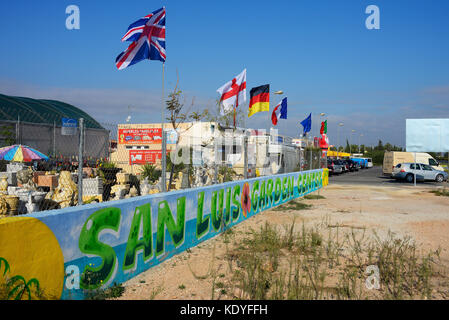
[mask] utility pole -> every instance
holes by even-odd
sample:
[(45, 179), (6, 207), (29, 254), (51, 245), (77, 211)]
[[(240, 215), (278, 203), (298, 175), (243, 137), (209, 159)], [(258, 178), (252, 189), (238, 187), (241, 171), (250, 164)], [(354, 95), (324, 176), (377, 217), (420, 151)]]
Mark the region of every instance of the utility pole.
[(83, 203), (83, 161), (84, 139), (84, 119), (80, 117), (79, 122), (79, 144), (78, 165), (78, 205), (82, 205)]

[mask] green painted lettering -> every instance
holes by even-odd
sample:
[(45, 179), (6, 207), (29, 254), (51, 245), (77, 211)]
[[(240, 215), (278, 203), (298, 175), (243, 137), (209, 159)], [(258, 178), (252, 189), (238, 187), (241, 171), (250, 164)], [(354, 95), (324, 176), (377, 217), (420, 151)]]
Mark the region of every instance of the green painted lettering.
[(267, 183), (267, 194), (266, 192), (267, 197), (267, 201), (266, 205), (267, 207), (271, 207), (273, 204), (273, 180), (271, 179), (269, 179)]
[(201, 238), (209, 229), (209, 218), (208, 214), (204, 220), (203, 218), (204, 198), (204, 192), (200, 192), (198, 195), (197, 219), (196, 228), (196, 235), (197, 239)]
[(288, 193), (288, 178), (287, 176), (283, 178), (282, 183), (282, 199), (283, 201), (287, 199)]
[[(211, 209), (212, 213), (211, 212), (212, 220), (212, 225), (214, 230), (217, 231), (219, 230), (222, 222), (223, 216), (223, 211), (224, 203), (223, 205), (224, 195), (224, 191), (222, 188), (221, 190), (213, 192), (212, 197)], [(219, 200), (218, 207), (218, 215), (217, 212), (217, 192), (218, 194), (218, 202)]]
[[(136, 259), (136, 252), (141, 249), (143, 249), (143, 257), (145, 262), (151, 258), (152, 254), (152, 236), (151, 213), (151, 204), (146, 204), (136, 208), (133, 218), (125, 252), (125, 255), (123, 265), (123, 270), (128, 270), (134, 268)], [(141, 222), (143, 219), (143, 239), (139, 240), (139, 237)]]
[(80, 278), (80, 286), (84, 289), (95, 289), (100, 287), (109, 280), (113, 273), (116, 263), (116, 255), (114, 249), (110, 246), (99, 241), (98, 237), (101, 231), (105, 229), (110, 229), (117, 232), (119, 228), (121, 213), (119, 208), (110, 207), (110, 208), (100, 209), (91, 215), (86, 221), (81, 231), (79, 238), (79, 248), (82, 253), (95, 255), (99, 256), (102, 260), (101, 264), (98, 267), (86, 266)]
[(230, 222), (231, 216), (231, 187), (228, 187), (226, 191), (226, 206), (224, 219), (227, 226)]
[(241, 190), (240, 185), (235, 185), (234, 188), (232, 196), (232, 201), (233, 205), (231, 211), (232, 209), (232, 219), (234, 222), (237, 221), (240, 215), (241, 209), (240, 203), (240, 199), (236, 199), (237, 196), (240, 197)]
[(277, 204), (281, 199), (282, 186), (281, 179), (279, 178), (277, 178), (275, 182), (275, 193), (274, 202)]
[(259, 208), (262, 210), (264, 210), (266, 205), (266, 181), (263, 181), (260, 188), (259, 204)]
[(253, 184), (253, 186), (251, 194), (251, 201), (253, 212), (256, 213), (258, 212), (259, 202), (259, 181), (255, 181)]
[(157, 234), (156, 249), (156, 254), (157, 256), (161, 255), (164, 251), (165, 247), (165, 225), (167, 228), (167, 230), (173, 241), (175, 247), (179, 247), (184, 240), (185, 228), (185, 206), (186, 198), (182, 197), (177, 199), (177, 219), (176, 224), (171, 211), (167, 201), (165, 200), (160, 202), (158, 208)]

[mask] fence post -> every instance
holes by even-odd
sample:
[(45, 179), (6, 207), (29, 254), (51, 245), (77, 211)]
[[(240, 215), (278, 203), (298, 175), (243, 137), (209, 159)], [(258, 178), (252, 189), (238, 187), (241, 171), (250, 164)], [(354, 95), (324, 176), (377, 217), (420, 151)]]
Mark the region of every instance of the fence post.
[(83, 161), (84, 139), (84, 119), (80, 117), (79, 122), (79, 144), (78, 165), (78, 205), (82, 205), (83, 203), (83, 198), (82, 200), (83, 194)]
[(166, 152), (166, 134), (164, 129), (162, 129), (162, 148), (161, 163), (162, 167), (161, 178), (161, 184), (162, 192), (166, 192)]
[(53, 129), (53, 156), (55, 159), (56, 155), (56, 123), (54, 120)]
[(310, 170), (312, 170), (312, 165), (313, 157), (312, 159), (313, 155), (313, 152), (311, 148), (310, 151)]
[(243, 137), (244, 141), (244, 144), (243, 142), (244, 148), (244, 179), (248, 179), (248, 141), (246, 133), (246, 130)]
[(213, 184), (217, 184), (218, 182), (218, 165), (219, 161), (218, 158), (218, 134), (216, 129), (214, 132), (214, 171), (214, 175)]

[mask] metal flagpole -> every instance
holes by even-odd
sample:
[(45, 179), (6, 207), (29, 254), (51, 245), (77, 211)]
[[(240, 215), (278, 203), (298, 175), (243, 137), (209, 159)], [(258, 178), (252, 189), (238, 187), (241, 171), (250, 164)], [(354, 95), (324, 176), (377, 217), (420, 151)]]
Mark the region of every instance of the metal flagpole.
[(56, 143), (56, 125), (54, 120), (53, 133), (53, 157), (56, 157), (56, 149), (55, 145)]
[(416, 151), (414, 154), (414, 163), (415, 167), (414, 180), (414, 185), (416, 188), (416, 178), (417, 170), (416, 155)]
[(162, 174), (161, 176), (162, 192), (166, 192), (166, 142), (164, 129), (165, 117), (164, 93), (164, 79), (165, 67), (165, 63), (163, 63), (162, 66), (162, 120), (161, 124), (162, 132), (162, 139), (161, 154), (162, 152), (161, 158)]
[(79, 143), (78, 164), (78, 205), (82, 205), (83, 203), (83, 161), (84, 139), (84, 119), (80, 117), (79, 122)]

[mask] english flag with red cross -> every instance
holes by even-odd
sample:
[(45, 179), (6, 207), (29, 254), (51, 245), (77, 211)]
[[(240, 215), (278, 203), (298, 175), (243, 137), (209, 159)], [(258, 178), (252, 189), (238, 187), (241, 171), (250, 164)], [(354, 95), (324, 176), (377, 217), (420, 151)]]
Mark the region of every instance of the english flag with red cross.
[(246, 102), (246, 68), (241, 73), (218, 89), (217, 92), (221, 95), (220, 99), (220, 103), (222, 103), (223, 107), (223, 111), (219, 110), (223, 113), (222, 114), (230, 111), (238, 107), (241, 102)]

